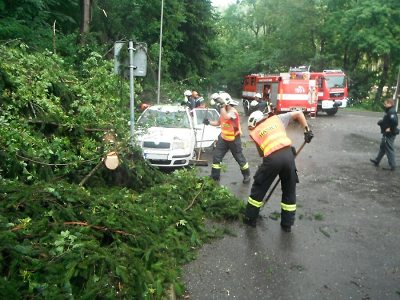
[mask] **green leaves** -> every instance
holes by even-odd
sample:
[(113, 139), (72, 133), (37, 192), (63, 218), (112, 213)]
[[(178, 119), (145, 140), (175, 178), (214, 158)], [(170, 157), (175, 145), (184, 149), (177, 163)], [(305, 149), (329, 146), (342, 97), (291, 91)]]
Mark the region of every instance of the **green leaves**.
[[(196, 257), (196, 249), (212, 238), (220, 236), (223, 231), (222, 225), (205, 226), (205, 218), (218, 219), (236, 219), (244, 206), (243, 201), (236, 199), (226, 188), (221, 188), (208, 178), (198, 178), (195, 170), (178, 170), (136, 197), (134, 191), (127, 189), (108, 188), (84, 189), (64, 182), (24, 185), (16, 182), (0, 180), (0, 224), (7, 224), (0, 232), (0, 284), (14, 287), (18, 298), (39, 298), (50, 299), (68, 297), (92, 298), (97, 294), (105, 295), (109, 298), (122, 297), (139, 299), (146, 298), (162, 299), (172, 284), (177, 295), (182, 295), (184, 290), (179, 278), (182, 265)], [(12, 291), (0, 289), (0, 295), (11, 296)]]
[(4, 159), (0, 160), (0, 169), (5, 170), (4, 174), (6, 178), (19, 178), (31, 182), (40, 179), (49, 179), (54, 176), (77, 175), (78, 170), (84, 173), (91, 170), (91, 164), (82, 165), (81, 161), (92, 161), (92, 166), (96, 165), (107, 149), (103, 147), (102, 132), (112, 128), (117, 132), (122, 140), (128, 132), (127, 123), (129, 111), (120, 106), (120, 101), (118, 93), (113, 87), (118, 86), (118, 79), (110, 72), (111, 64), (96, 53), (91, 53), (88, 59), (82, 65), (84, 70), (78, 73), (71, 69), (61, 58), (46, 51), (42, 53), (30, 54), (23, 46), (19, 48), (9, 48), (0, 46), (0, 74), (7, 78), (7, 82), (0, 93), (1, 106), (0, 131), (0, 139), (2, 147), (0, 154)]

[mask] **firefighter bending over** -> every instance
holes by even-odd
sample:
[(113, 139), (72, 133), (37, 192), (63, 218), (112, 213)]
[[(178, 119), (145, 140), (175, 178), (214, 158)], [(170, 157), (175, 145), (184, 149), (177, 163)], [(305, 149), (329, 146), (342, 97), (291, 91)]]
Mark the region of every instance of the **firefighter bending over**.
[(313, 134), (309, 127), (302, 111), (297, 111), (269, 117), (260, 111), (256, 111), (249, 116), (248, 123), (249, 132), (251, 137), (255, 142), (260, 156), (263, 157), (263, 161), (254, 175), (254, 180), (246, 208), (244, 219), (245, 224), (255, 227), (257, 218), (265, 196), (277, 175), (281, 180), (282, 195), (281, 202), (281, 228), (287, 232), (291, 232), (291, 227), (294, 223), (296, 208), (296, 184), (298, 180), (295, 163), (295, 154), (291, 147), (292, 143), (288, 137), (286, 132), (286, 128), (291, 120), (298, 121), (304, 128), (304, 139), (306, 143), (310, 143), (313, 137)]
[(228, 93), (214, 93), (210, 98), (220, 106), (220, 119), (217, 121), (210, 121), (204, 118), (203, 123), (206, 125), (210, 124), (214, 126), (221, 126), (221, 133), (218, 137), (215, 150), (214, 149), (213, 161), (211, 173), (211, 178), (216, 181), (220, 181), (221, 163), (226, 153), (230, 150), (234, 158), (240, 166), (240, 169), (243, 176), (243, 183), (250, 183), (250, 173), (249, 166), (242, 152), (240, 119), (237, 110), (233, 107), (238, 105), (238, 102), (232, 99)]

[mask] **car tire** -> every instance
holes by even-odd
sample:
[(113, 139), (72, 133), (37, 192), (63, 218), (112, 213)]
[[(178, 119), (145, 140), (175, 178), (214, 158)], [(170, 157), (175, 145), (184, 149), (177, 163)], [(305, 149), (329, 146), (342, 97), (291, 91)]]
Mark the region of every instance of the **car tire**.
[(332, 116), (336, 114), (338, 110), (338, 108), (336, 107), (328, 110), (326, 110), (326, 112), (328, 116)]

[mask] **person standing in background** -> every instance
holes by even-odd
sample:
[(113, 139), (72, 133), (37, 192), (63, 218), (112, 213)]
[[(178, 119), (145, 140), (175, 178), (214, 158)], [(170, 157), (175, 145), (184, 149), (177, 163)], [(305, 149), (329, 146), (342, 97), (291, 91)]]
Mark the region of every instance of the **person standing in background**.
[(375, 158), (369, 160), (378, 168), (380, 162), (385, 154), (386, 154), (389, 163), (389, 167), (383, 167), (384, 170), (394, 171), (396, 168), (395, 154), (394, 147), (394, 143), (396, 135), (399, 134), (398, 123), (398, 118), (396, 110), (394, 106), (394, 102), (391, 98), (384, 101), (385, 114), (382, 120), (377, 123), (380, 127), (382, 135), (379, 152)]

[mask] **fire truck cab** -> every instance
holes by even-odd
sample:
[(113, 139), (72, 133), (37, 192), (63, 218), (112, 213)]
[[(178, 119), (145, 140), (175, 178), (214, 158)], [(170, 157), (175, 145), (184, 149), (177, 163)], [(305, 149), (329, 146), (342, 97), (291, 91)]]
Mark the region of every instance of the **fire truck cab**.
[(317, 105), (317, 89), (315, 80), (310, 80), (309, 75), (290, 73), (281, 73), (278, 75), (254, 74), (246, 75), (243, 83), (242, 100), (245, 113), (248, 115), (252, 112), (251, 102), (255, 99), (255, 94), (260, 93), (262, 97), (262, 101), (268, 102), (268, 107), (272, 107), (274, 112), (278, 114), (291, 111), (300, 110), (312, 117), (316, 115)]
[(335, 70), (324, 70), (321, 72), (314, 72), (310, 73), (310, 78), (315, 80), (317, 84), (318, 92), (318, 101), (317, 112), (325, 112), (329, 115), (333, 115), (337, 113), (338, 108), (344, 108), (347, 106), (348, 94), (348, 89), (346, 75), (342, 70), (337, 69)]

